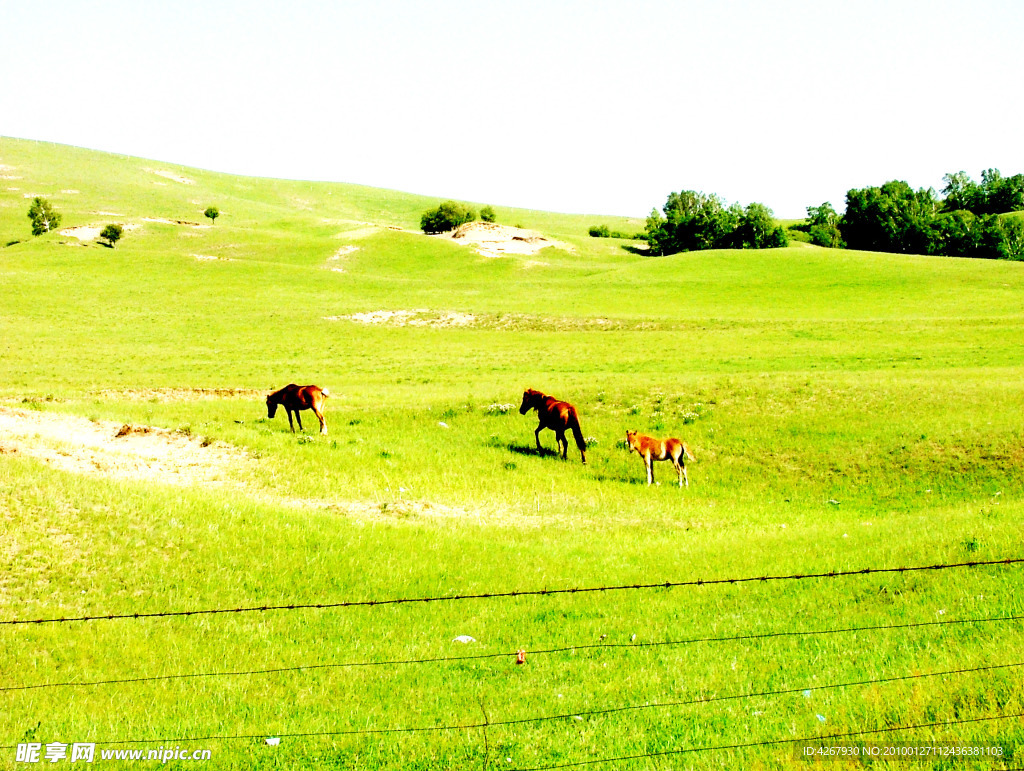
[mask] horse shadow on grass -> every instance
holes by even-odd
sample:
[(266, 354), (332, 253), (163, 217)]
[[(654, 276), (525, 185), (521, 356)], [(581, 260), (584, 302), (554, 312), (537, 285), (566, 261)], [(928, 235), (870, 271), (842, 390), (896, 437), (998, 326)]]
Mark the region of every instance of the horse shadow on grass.
[(523, 456), (540, 457), (550, 457), (561, 458), (560, 453), (555, 450), (543, 448), (539, 450), (534, 446), (509, 443), (506, 448), (512, 453)]
[(638, 245), (625, 244), (620, 247), (627, 252), (634, 255), (646, 257), (659, 256), (651, 251), (649, 247), (646, 244), (642, 246)]
[[(598, 470), (594, 467), (587, 465), (591, 470), (593, 479), (599, 482), (608, 482), (622, 484), (637, 488), (643, 488), (647, 487), (646, 479), (642, 470), (638, 474), (627, 470), (619, 473), (612, 471)], [(561, 459), (560, 453), (553, 449), (543, 448), (539, 450), (533, 445), (518, 444), (514, 442), (501, 443), (501, 447), (516, 455), (528, 457), (553, 458)], [(675, 485), (674, 475), (670, 482)], [(491, 446), (498, 446), (496, 443)]]

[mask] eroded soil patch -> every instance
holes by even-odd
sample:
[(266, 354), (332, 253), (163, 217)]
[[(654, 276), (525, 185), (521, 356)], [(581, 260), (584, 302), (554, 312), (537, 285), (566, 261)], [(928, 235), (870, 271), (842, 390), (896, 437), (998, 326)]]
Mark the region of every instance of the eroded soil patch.
[(223, 483), (229, 469), (252, 462), (247, 454), (226, 444), (194, 438), (181, 433), (149, 426), (136, 426), (47, 412), (0, 407), (0, 452), (7, 454), (18, 453), (41, 461), (52, 467), (74, 473), (178, 485), (207, 485)]
[(437, 237), (449, 238), (456, 243), (475, 246), (476, 252), (486, 257), (500, 257), (508, 255), (533, 255), (547, 247), (555, 247), (570, 252), (575, 251), (571, 245), (550, 239), (535, 231), (484, 222), (471, 222), (463, 225), (455, 230)]

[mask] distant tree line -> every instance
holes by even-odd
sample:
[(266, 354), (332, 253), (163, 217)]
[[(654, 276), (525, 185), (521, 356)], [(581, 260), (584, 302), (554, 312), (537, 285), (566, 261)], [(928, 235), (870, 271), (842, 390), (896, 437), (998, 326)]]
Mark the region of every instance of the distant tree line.
[(646, 220), (645, 237), (653, 254), (664, 255), (687, 251), (710, 249), (758, 249), (787, 246), (789, 241), (785, 229), (776, 223), (772, 211), (761, 203), (752, 203), (745, 207), (737, 203), (728, 205), (717, 196), (693, 191), (684, 191), (670, 194), (660, 214), (656, 208)]
[(940, 198), (932, 188), (913, 190), (906, 181), (890, 181), (881, 186), (849, 190), (846, 195), (846, 212), (840, 216), (829, 203), (807, 208), (807, 224), (800, 227), (807, 232), (811, 242), (823, 246), (875, 251), (1019, 260), (1024, 258), (1024, 218), (1004, 216), (1011, 212), (1024, 210), (1024, 174), (1004, 178), (996, 168), (982, 172), (981, 184), (976, 183), (963, 171), (944, 176), (945, 187)]
[(606, 238), (612, 238), (632, 240), (646, 240), (646, 233), (628, 233), (617, 230), (612, 230), (606, 225), (601, 225), (594, 225), (589, 228), (588, 232), (591, 237)]
[[(941, 196), (932, 188), (915, 190), (905, 181), (894, 180), (877, 187), (848, 190), (845, 213), (839, 214), (830, 203), (807, 207), (807, 222), (792, 227), (795, 236), (821, 246), (871, 251), (1024, 260), (1024, 216), (1006, 216), (1013, 212), (1024, 211), (1024, 173), (1004, 178), (997, 168), (982, 171), (980, 184), (963, 171), (946, 175)], [(728, 204), (715, 194), (685, 190), (671, 193), (661, 211), (654, 209), (647, 219), (644, 233), (628, 234), (612, 230), (606, 225), (594, 225), (588, 230), (591, 236), (646, 240), (652, 254), (661, 255), (708, 249), (761, 249), (788, 246), (787, 230), (775, 221), (772, 211), (762, 203)], [(476, 219), (477, 213), (464, 204), (447, 201), (421, 215), (421, 227), (425, 233), (448, 232)], [(494, 209), (485, 206), (479, 214), (484, 222), (494, 222)]]

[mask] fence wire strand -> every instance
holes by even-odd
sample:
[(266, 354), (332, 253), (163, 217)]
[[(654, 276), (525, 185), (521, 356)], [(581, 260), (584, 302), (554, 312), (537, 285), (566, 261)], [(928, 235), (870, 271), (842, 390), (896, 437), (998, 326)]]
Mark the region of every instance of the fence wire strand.
[(498, 599), (638, 590), (646, 590), (743, 584), (757, 582), (762, 583), (792, 580), (801, 580), (945, 570), (1000, 565), (1014, 565), (1024, 562), (1024, 558), (1008, 558), (999, 560), (973, 561), (960, 563), (863, 569), (805, 574), (775, 575), (712, 579), (700, 579), (587, 587), (526, 590), (443, 596), (344, 601), (329, 603), (302, 603), (177, 611), (113, 613), (74, 617), (1, 620), (0, 626), (82, 622), (219, 615), (220, 614), (369, 607), (475, 600)]
[[(0, 687), (0, 693), (52, 688), (101, 686), (205, 678), (266, 675), (329, 669), (399, 666), (504, 659), (515, 660), (518, 650), (513, 651), (483, 654), (396, 660), (320, 663), (260, 669), (176, 674), (87, 681), (72, 681), (6, 686)], [(786, 637), (804, 637), (875, 631), (906, 630), (918, 628), (956, 626), (1024, 620), (1024, 615), (973, 619), (962, 619), (830, 629), (804, 630), (660, 641), (645, 641), (625, 643), (590, 643), (527, 651), (531, 657), (535, 656), (601, 650), (642, 650), (651, 648), (735, 642), (746, 642)]]

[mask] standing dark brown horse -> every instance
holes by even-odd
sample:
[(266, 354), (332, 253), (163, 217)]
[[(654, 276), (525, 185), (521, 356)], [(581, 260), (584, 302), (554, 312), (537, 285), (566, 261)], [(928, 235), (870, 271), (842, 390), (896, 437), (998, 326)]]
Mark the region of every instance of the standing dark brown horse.
[(536, 409), (539, 420), (539, 425), (535, 432), (535, 436), (538, 452), (542, 451), (539, 436), (540, 431), (547, 428), (555, 431), (557, 444), (563, 460), (567, 458), (568, 443), (565, 436), (565, 430), (571, 430), (581, 455), (582, 463), (586, 463), (585, 453), (586, 443), (581, 431), (577, 410), (570, 404), (532, 389), (528, 389), (524, 392), (520, 412), (524, 416), (530, 409)]
[(300, 431), (303, 430), (300, 414), (301, 410), (312, 409), (319, 421), (321, 434), (327, 434), (326, 424), (322, 411), (323, 400), (330, 395), (327, 389), (322, 389), (315, 385), (299, 386), (295, 384), (290, 384), (267, 396), (268, 418), (274, 418), (278, 405), (283, 406), (288, 414), (289, 424), (293, 433), (295, 432), (292, 416), (293, 412), (298, 423)]

